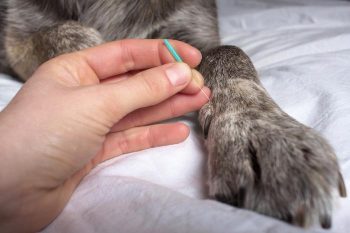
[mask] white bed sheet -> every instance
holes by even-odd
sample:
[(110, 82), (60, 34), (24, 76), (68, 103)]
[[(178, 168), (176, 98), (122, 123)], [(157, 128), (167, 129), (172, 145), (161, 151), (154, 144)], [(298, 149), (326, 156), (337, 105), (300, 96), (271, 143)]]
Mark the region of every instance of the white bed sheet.
[[(249, 54), (257, 68), (263, 83), (275, 101), (289, 114), (305, 124), (315, 128), (329, 140), (336, 152), (340, 162), (347, 188), (350, 184), (350, 25), (350, 2), (335, 0), (218, 0), (221, 34), (223, 44), (232, 44), (240, 46)], [(122, 156), (102, 164), (83, 180), (62, 213), (44, 232), (165, 232), (302, 232), (304, 231), (281, 222), (249, 211), (236, 209), (213, 201), (203, 200), (207, 197), (205, 179), (206, 156), (195, 114), (178, 119), (190, 125), (193, 129), (189, 138), (183, 143)], [(336, 200), (333, 222), (333, 228), (329, 232), (350, 232), (350, 198)], [(0, 109), (4, 107), (20, 87), (18, 83), (1, 74), (0, 81)], [(307, 231), (314, 232), (325, 232), (321, 229), (315, 227)]]

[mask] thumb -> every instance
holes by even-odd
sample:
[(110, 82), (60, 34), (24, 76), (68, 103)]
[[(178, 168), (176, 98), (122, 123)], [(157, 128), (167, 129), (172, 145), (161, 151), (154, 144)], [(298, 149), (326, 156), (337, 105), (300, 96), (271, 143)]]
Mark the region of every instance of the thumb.
[(113, 103), (116, 111), (115, 113), (118, 120), (137, 109), (155, 105), (162, 102), (172, 96), (184, 89), (190, 82), (192, 77), (192, 72), (190, 67), (184, 63), (173, 63), (146, 70), (137, 74), (135, 76), (116, 83), (103, 85), (104, 98), (109, 98), (105, 100), (109, 103)]

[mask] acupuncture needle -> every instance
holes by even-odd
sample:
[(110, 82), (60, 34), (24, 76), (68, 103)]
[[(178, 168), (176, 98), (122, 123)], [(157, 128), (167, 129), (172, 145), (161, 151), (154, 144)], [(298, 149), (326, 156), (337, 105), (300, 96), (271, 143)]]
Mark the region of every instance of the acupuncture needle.
[[(168, 50), (176, 61), (179, 62), (183, 62), (182, 58), (179, 55), (174, 48), (170, 43), (168, 39), (163, 39), (164, 43)], [(209, 101), (211, 99), (208, 96), (199, 85), (196, 81), (193, 83), (197, 83), (196, 84), (200, 90)]]

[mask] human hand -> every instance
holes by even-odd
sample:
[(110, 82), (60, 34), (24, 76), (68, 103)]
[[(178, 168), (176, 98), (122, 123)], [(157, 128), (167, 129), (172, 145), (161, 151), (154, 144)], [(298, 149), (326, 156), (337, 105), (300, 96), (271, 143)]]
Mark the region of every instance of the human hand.
[[(161, 40), (125, 40), (110, 43), (78, 52), (57, 57), (43, 64), (24, 85), (12, 101), (0, 114), (0, 149), (1, 153), (0, 174), (0, 228), (10, 232), (26, 231), (37, 231), (49, 224), (62, 210), (82, 178), (100, 163), (119, 155), (152, 147), (178, 143), (186, 139), (189, 133), (188, 127), (181, 123), (149, 125), (156, 122), (181, 115), (198, 109), (208, 101), (199, 91), (203, 84), (202, 76), (192, 68), (198, 65), (201, 59), (200, 52), (187, 44), (176, 41), (171, 41), (187, 64), (173, 63), (173, 59)], [(210, 91), (204, 87), (207, 96)]]

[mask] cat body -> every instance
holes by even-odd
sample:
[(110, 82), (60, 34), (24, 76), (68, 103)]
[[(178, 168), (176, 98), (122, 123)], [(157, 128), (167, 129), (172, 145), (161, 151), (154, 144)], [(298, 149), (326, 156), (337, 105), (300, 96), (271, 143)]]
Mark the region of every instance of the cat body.
[(335, 154), (328, 142), (312, 129), (298, 122), (280, 109), (260, 83), (257, 73), (248, 56), (240, 49), (234, 46), (220, 46), (217, 17), (216, 2), (212, 0), (33, 0), (8, 0), (0, 4), (0, 71), (5, 72), (10, 68), (23, 80), (27, 80), (39, 65), (52, 58), (62, 54), (76, 51), (110, 41), (128, 38), (165, 38), (182, 40), (200, 49), (203, 53), (203, 60), (198, 68), (205, 78), (206, 85), (212, 90), (211, 100), (199, 111), (199, 122), (202, 126), (209, 155), (208, 164), (209, 175), (208, 182), (210, 195), (218, 200), (238, 207), (250, 209), (300, 226), (306, 226), (316, 220), (325, 228), (329, 228), (331, 224), (333, 190), (338, 188), (341, 196), (345, 196), (346, 192)]

